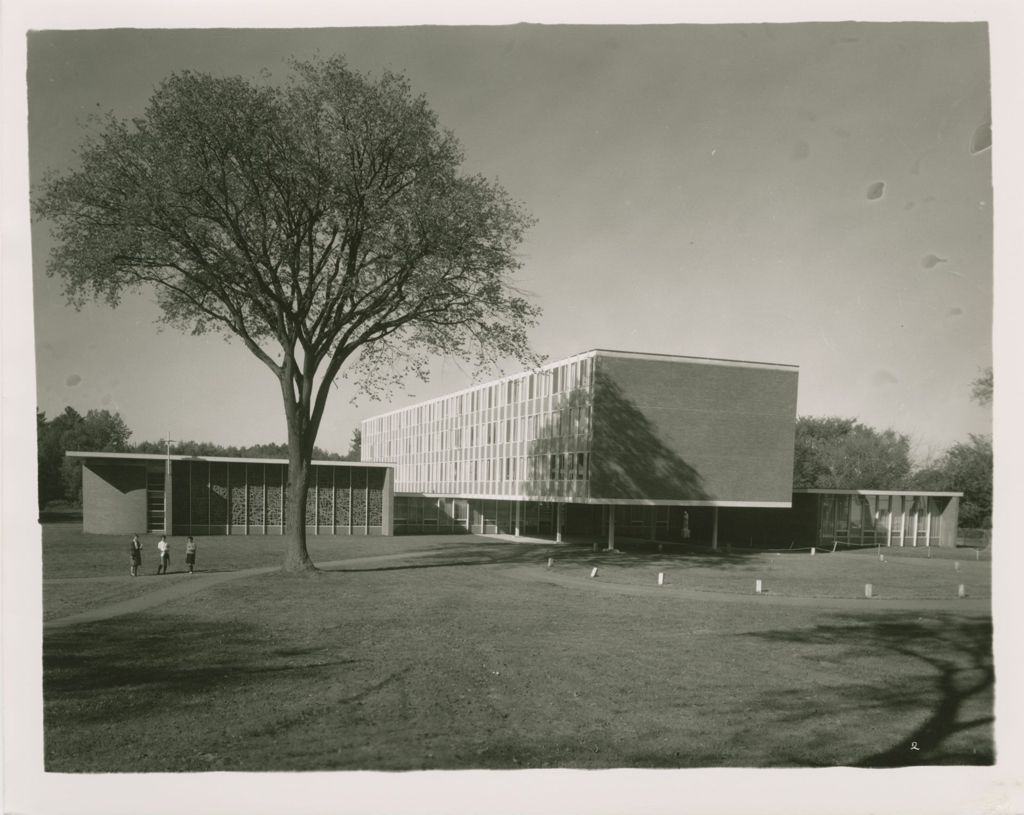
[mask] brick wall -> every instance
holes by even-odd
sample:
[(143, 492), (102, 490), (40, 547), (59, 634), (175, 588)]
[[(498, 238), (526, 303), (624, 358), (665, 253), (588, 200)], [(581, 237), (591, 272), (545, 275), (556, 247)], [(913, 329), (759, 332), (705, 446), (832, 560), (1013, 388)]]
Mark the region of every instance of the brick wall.
[(594, 430), (591, 465), (591, 498), (789, 502), (791, 498), (798, 374), (794, 369), (762, 368), (676, 360), (655, 360), (598, 356), (594, 398)]

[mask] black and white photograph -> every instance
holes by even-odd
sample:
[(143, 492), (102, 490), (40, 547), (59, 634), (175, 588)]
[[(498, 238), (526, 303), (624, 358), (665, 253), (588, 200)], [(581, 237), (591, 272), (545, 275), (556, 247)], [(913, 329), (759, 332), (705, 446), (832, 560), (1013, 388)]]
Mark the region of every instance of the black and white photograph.
[(237, 3), (151, 8), (15, 4), (4, 10), (3, 496), (5, 812), (773, 812), (1024, 812), (1014, 581), (1021, 561), (1011, 529), (1018, 467), (1015, 248), (1019, 248), (1019, 66), (1014, 51), (1021, 23), (1003, 4), (962, 3), (895, 13), (846, 3), (675, 8), (398, 12), (298, 6), (261, 16)]

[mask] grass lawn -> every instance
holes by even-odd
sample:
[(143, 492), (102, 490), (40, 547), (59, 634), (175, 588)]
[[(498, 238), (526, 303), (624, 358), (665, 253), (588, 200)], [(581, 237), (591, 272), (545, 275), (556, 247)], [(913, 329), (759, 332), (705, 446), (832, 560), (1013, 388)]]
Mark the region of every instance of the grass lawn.
[[(993, 763), (991, 618), (951, 601), (947, 611), (855, 611), (694, 598), (676, 587), (746, 592), (765, 555), (690, 557), (654, 553), (596, 554), (584, 547), (511, 544), (472, 538), (311, 539), (311, 554), (319, 561), (392, 555), (306, 578), (273, 573), (242, 578), (130, 615), (44, 632), (44, 703), (47, 770), (61, 772), (513, 768), (537, 767), (880, 766)], [(43, 569), (54, 597), (111, 581), (67, 579), (125, 572), (127, 541), (46, 531)], [(781, 557), (764, 579), (771, 590), (798, 592), (815, 585), (831, 596), (861, 593), (878, 559), (861, 554)], [(880, 584), (911, 597), (945, 597), (951, 580), (987, 586), (988, 563), (914, 561), (886, 564)], [(201, 539), (199, 565), (222, 569), (275, 564), (280, 558), (277, 539)], [(598, 563), (601, 577), (567, 585), (546, 579), (552, 572), (585, 576)], [(647, 590), (660, 569), (671, 578), (663, 593)], [(120, 583), (168, 585), (160, 578), (125, 578)]]

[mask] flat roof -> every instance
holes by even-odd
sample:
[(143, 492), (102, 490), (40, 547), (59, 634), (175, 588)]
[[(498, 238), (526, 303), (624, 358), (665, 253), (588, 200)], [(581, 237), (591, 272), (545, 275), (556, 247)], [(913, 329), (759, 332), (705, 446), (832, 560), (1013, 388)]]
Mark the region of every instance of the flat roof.
[[(288, 459), (282, 459), (193, 455), (136, 453), (104, 452), (74, 451), (66, 451), (65, 456), (74, 458), (142, 461), (198, 461), (234, 463), (275, 464), (288, 464)], [(323, 466), (382, 467), (394, 467), (395, 463), (328, 460), (311, 460), (311, 464)]]
[(793, 364), (775, 363), (718, 358), (617, 350), (596, 348), (585, 351), (543, 364), (534, 369), (508, 374), (476, 384), (381, 413), (362, 419), (360, 423), (365, 423), (469, 393), (501, 383), (527, 377), (532, 374), (546, 371), (565, 364), (601, 356), (659, 361), (682, 362), (693, 364), (784, 370), (798, 372), (799, 367)]
[(964, 492), (905, 490), (857, 489), (801, 488), (792, 490), (794, 494), (829, 494), (852, 495), (869, 495), (927, 497), (962, 497)]

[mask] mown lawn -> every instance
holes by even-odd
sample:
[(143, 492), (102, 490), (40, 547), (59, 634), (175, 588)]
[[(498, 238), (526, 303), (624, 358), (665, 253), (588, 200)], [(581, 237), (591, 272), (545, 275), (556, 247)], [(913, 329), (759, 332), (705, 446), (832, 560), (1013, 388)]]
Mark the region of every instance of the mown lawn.
[[(241, 579), (133, 615), (44, 632), (45, 767), (56, 772), (507, 768), (544, 767), (883, 766), (993, 763), (991, 617), (951, 602), (948, 611), (857, 612), (695, 599), (681, 592), (652, 593), (642, 586), (668, 561), (691, 581), (748, 583), (754, 557), (692, 563), (688, 571), (665, 555), (597, 555), (584, 548), (493, 543), (476, 539), (400, 538), (324, 542), (320, 561), (394, 553), (395, 559), (363, 562), (310, 578), (267, 574)], [(221, 549), (202, 540), (200, 554), (249, 567), (278, 554), (271, 539), (228, 540)], [(833, 569), (875, 568), (869, 558), (793, 556), (786, 568), (796, 579), (823, 582)], [(600, 579), (567, 586), (546, 580), (546, 557), (556, 557), (554, 570), (586, 570), (594, 558), (603, 558)], [(907, 563), (904, 579), (944, 585), (948, 575), (928, 572), (935, 563)], [(605, 579), (627, 590), (604, 591)]]

